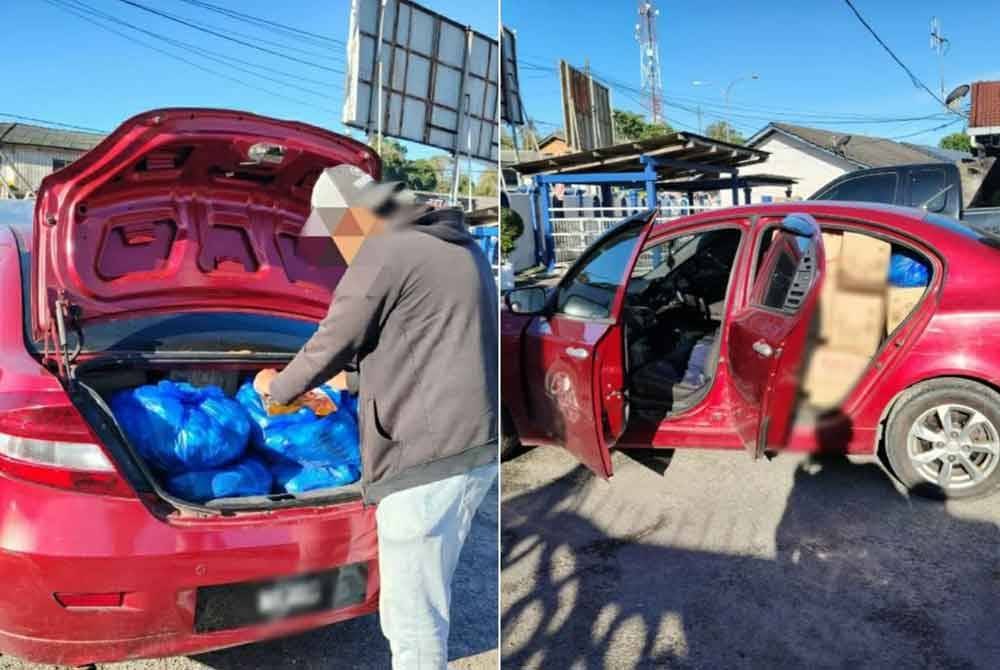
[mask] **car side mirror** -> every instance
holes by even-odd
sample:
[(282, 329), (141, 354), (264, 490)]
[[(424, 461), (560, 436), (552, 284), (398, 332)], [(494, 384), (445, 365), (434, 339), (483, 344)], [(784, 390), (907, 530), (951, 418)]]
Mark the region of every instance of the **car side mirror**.
[(539, 286), (531, 286), (512, 290), (505, 295), (505, 302), (509, 310), (514, 313), (523, 314), (538, 314), (543, 311), (547, 302), (548, 294), (544, 288)]

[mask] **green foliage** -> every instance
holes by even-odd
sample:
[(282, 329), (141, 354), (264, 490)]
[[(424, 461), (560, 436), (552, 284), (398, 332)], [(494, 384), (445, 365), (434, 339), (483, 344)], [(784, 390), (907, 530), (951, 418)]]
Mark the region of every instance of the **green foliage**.
[(612, 113), (617, 141), (639, 140), (668, 134), (674, 132), (673, 128), (665, 123), (649, 123), (639, 114), (615, 108)]
[(971, 140), (968, 134), (964, 132), (956, 132), (942, 137), (939, 142), (939, 148), (953, 150), (971, 152)]
[(524, 232), (524, 224), (522, 219), (518, 213), (512, 209), (505, 208), (500, 211), (500, 238), (501, 254), (505, 255), (514, 252), (516, 241)]
[(405, 170), (406, 176), (405, 180), (409, 188), (416, 190), (427, 191), (435, 191), (438, 186), (438, 176), (436, 165), (428, 159), (416, 159), (418, 160), (408, 161)]
[(745, 144), (746, 138), (726, 121), (719, 121), (708, 125), (705, 130), (705, 135), (714, 139), (740, 145)]
[(498, 174), (496, 169), (487, 169), (482, 172), (474, 188), (474, 194), (481, 196), (496, 196), (498, 192)]
[[(437, 162), (433, 159), (421, 159), (411, 160), (407, 158), (407, 149), (400, 141), (383, 137), (381, 154), (383, 165), (383, 181), (402, 181), (412, 190), (431, 191), (436, 190), (439, 184), (439, 172)], [(371, 146), (376, 148), (377, 142), (373, 140)]]

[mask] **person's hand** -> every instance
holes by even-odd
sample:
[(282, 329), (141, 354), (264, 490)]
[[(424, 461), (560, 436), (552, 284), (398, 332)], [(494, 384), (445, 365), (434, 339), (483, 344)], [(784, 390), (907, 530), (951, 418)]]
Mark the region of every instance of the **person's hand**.
[(327, 381), (325, 384), (335, 389), (343, 391), (348, 389), (347, 376), (346, 372), (342, 371)]
[(253, 381), (253, 387), (258, 394), (263, 398), (269, 397), (271, 384), (278, 373), (274, 368), (269, 369), (264, 369), (258, 372)]

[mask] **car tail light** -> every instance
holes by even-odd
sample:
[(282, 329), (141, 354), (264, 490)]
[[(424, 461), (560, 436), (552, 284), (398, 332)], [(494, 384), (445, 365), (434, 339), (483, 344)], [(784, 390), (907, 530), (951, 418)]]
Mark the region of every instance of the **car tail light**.
[(78, 412), (71, 406), (40, 406), (0, 412), (0, 472), (9, 476), (50, 486), (87, 493), (125, 497), (134, 497), (135, 493), (119, 473)]

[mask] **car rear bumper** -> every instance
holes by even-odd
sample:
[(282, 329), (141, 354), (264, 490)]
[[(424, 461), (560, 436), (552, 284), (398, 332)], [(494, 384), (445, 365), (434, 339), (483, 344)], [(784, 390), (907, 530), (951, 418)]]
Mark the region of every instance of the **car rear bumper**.
[[(0, 477), (0, 497), (6, 500), (0, 511), (0, 572), (4, 577), (0, 595), (0, 652), (43, 664), (77, 665), (201, 652), (298, 632), (373, 612), (378, 598), (377, 541), (374, 508), (364, 508), (360, 501), (333, 506), (222, 518), (205, 518), (163, 521), (156, 518), (137, 500), (114, 499), (66, 492)], [(198, 587), (272, 580), (354, 564), (367, 565), (367, 583), (362, 601), (327, 611), (291, 617), (282, 621), (204, 633), (194, 631)], [(124, 593), (121, 607), (66, 608), (55, 599), (55, 593)]]

